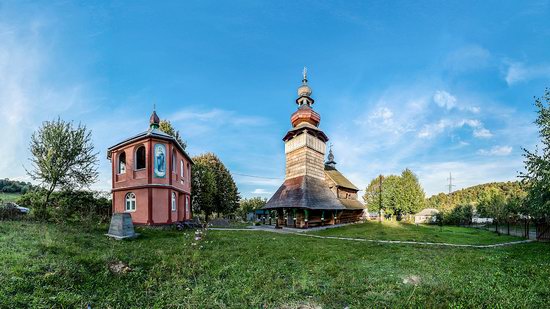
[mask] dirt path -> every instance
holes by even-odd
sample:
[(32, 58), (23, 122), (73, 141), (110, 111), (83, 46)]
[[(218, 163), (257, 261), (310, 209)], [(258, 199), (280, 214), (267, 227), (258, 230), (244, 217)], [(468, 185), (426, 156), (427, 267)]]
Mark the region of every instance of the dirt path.
[(299, 233), (282, 229), (253, 228), (252, 228), (210, 228), (210, 230), (229, 231), (261, 231), (284, 234), (289, 234), (307, 237), (326, 239), (330, 239), (346, 241), (369, 242), (373, 243), (396, 244), (424, 245), (433, 246), (461, 247), (468, 248), (493, 248), (512, 245), (533, 242), (533, 240), (525, 240), (502, 243), (494, 244), (482, 245), (460, 244), (443, 243), (429, 242), (409, 241), (387, 240), (366, 239), (358, 238), (313, 235), (302, 232)]

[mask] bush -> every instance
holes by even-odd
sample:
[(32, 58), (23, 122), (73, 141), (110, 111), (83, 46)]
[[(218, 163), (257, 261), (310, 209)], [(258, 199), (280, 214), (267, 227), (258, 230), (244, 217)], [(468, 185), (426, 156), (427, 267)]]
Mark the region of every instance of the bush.
[[(45, 190), (33, 190), (23, 195), (18, 201), (19, 205), (30, 208), (33, 218), (50, 218), (50, 221), (59, 222), (74, 222), (89, 221), (106, 222), (110, 219), (112, 206), (111, 201), (104, 193), (92, 191), (69, 191), (55, 192), (51, 195), (48, 207), (41, 207), (45, 200)], [(46, 215), (38, 212), (47, 211)]]
[(449, 212), (443, 215), (443, 223), (446, 224), (462, 225), (471, 224), (474, 210), (472, 205), (467, 204), (465, 205), (460, 205), (456, 207)]
[(4, 204), (0, 204), (0, 221), (7, 220), (16, 220), (20, 219), (25, 215), (20, 212), (20, 211), (13, 207), (10, 207), (8, 203)]

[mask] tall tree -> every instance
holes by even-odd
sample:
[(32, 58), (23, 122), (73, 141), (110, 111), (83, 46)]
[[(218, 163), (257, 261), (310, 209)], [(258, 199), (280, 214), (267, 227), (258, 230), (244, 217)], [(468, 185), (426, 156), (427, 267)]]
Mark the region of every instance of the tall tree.
[(174, 137), (184, 150), (186, 149), (187, 144), (181, 137), (179, 132), (180, 131), (175, 129), (169, 120), (161, 120), (159, 124), (159, 127), (161, 131)]
[(425, 207), (425, 194), (423, 189), (421, 186), (417, 177), (411, 170), (407, 168), (403, 171), (401, 175), (402, 199), (402, 211), (405, 213), (415, 213), (421, 210)]
[[(215, 193), (213, 197), (213, 209), (208, 215), (215, 211), (218, 214), (229, 214), (234, 212), (239, 206), (240, 196), (236, 185), (229, 171), (217, 156), (212, 153), (207, 153), (192, 158), (195, 163), (194, 170), (199, 166), (203, 166), (207, 170), (214, 176), (215, 182)], [(200, 192), (193, 189), (193, 194), (200, 194)], [(201, 174), (197, 174), (197, 177), (201, 177)], [(195, 173), (192, 177), (195, 178)]]
[(404, 206), (402, 190), (402, 184), (401, 177), (396, 175), (389, 175), (384, 178), (382, 189), (382, 203), (384, 208), (384, 212), (391, 215), (397, 215), (399, 216), (404, 213)]
[(198, 213), (200, 212), (204, 213), (207, 221), (209, 217), (215, 210), (216, 181), (215, 176), (208, 166), (201, 162), (195, 162), (192, 171), (192, 203), (193, 211)]
[(410, 169), (405, 169), (400, 176), (394, 175), (384, 176), (380, 176), (371, 180), (365, 191), (363, 198), (369, 210), (380, 211), (381, 207), (386, 214), (396, 215), (400, 216), (404, 214), (409, 214), (417, 212), (425, 207), (425, 194), (415, 174)]
[(47, 217), (46, 208), (49, 202), (51, 194), (58, 188), (69, 189), (80, 188), (88, 186), (96, 181), (98, 175), (97, 170), (97, 154), (94, 149), (91, 139), (91, 131), (89, 131), (82, 125), (74, 126), (72, 122), (65, 122), (59, 118), (56, 120), (44, 122), (40, 128), (32, 134), (30, 145), (30, 151), (32, 155), (30, 159), (33, 169), (26, 172), (35, 180), (40, 181), (45, 188), (46, 192), (45, 202), (39, 212), (43, 219)]
[(530, 215), (540, 220), (550, 222), (550, 88), (547, 88), (542, 98), (536, 98), (534, 104), (537, 109), (537, 116), (535, 123), (539, 128), (539, 133), (542, 149), (539, 151), (538, 147), (532, 152), (524, 148), (524, 162), (526, 171), (520, 174), (522, 182), (525, 186), (527, 191), (526, 203)]
[(367, 187), (363, 196), (363, 199), (369, 211), (374, 211), (379, 212), (383, 208), (383, 204), (381, 203), (382, 189), (384, 178), (385, 177), (381, 175), (371, 180), (371, 181)]

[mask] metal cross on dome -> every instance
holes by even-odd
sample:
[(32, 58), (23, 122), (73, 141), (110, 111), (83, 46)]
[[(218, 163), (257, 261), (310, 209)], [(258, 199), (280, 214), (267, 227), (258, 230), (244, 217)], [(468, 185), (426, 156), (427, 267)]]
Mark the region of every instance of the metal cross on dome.
[(307, 80), (307, 67), (304, 66), (303, 71), (303, 79), (306, 80)]

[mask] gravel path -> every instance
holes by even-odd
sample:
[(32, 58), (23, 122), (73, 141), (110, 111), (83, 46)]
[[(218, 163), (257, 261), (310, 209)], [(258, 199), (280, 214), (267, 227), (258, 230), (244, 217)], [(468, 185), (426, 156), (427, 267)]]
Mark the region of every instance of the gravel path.
[(440, 246), (454, 247), (475, 248), (493, 248), (526, 243), (533, 242), (533, 240), (525, 240), (502, 243), (495, 244), (481, 245), (461, 244), (441, 243), (431, 242), (409, 241), (385, 240), (368, 239), (358, 238), (313, 235), (302, 232), (296, 232), (283, 229), (263, 228), (209, 228), (210, 230), (229, 231), (261, 231), (285, 234), (289, 234), (307, 237), (326, 239), (331, 239), (347, 241), (367, 242), (389, 244), (406, 244), (417, 245)]

